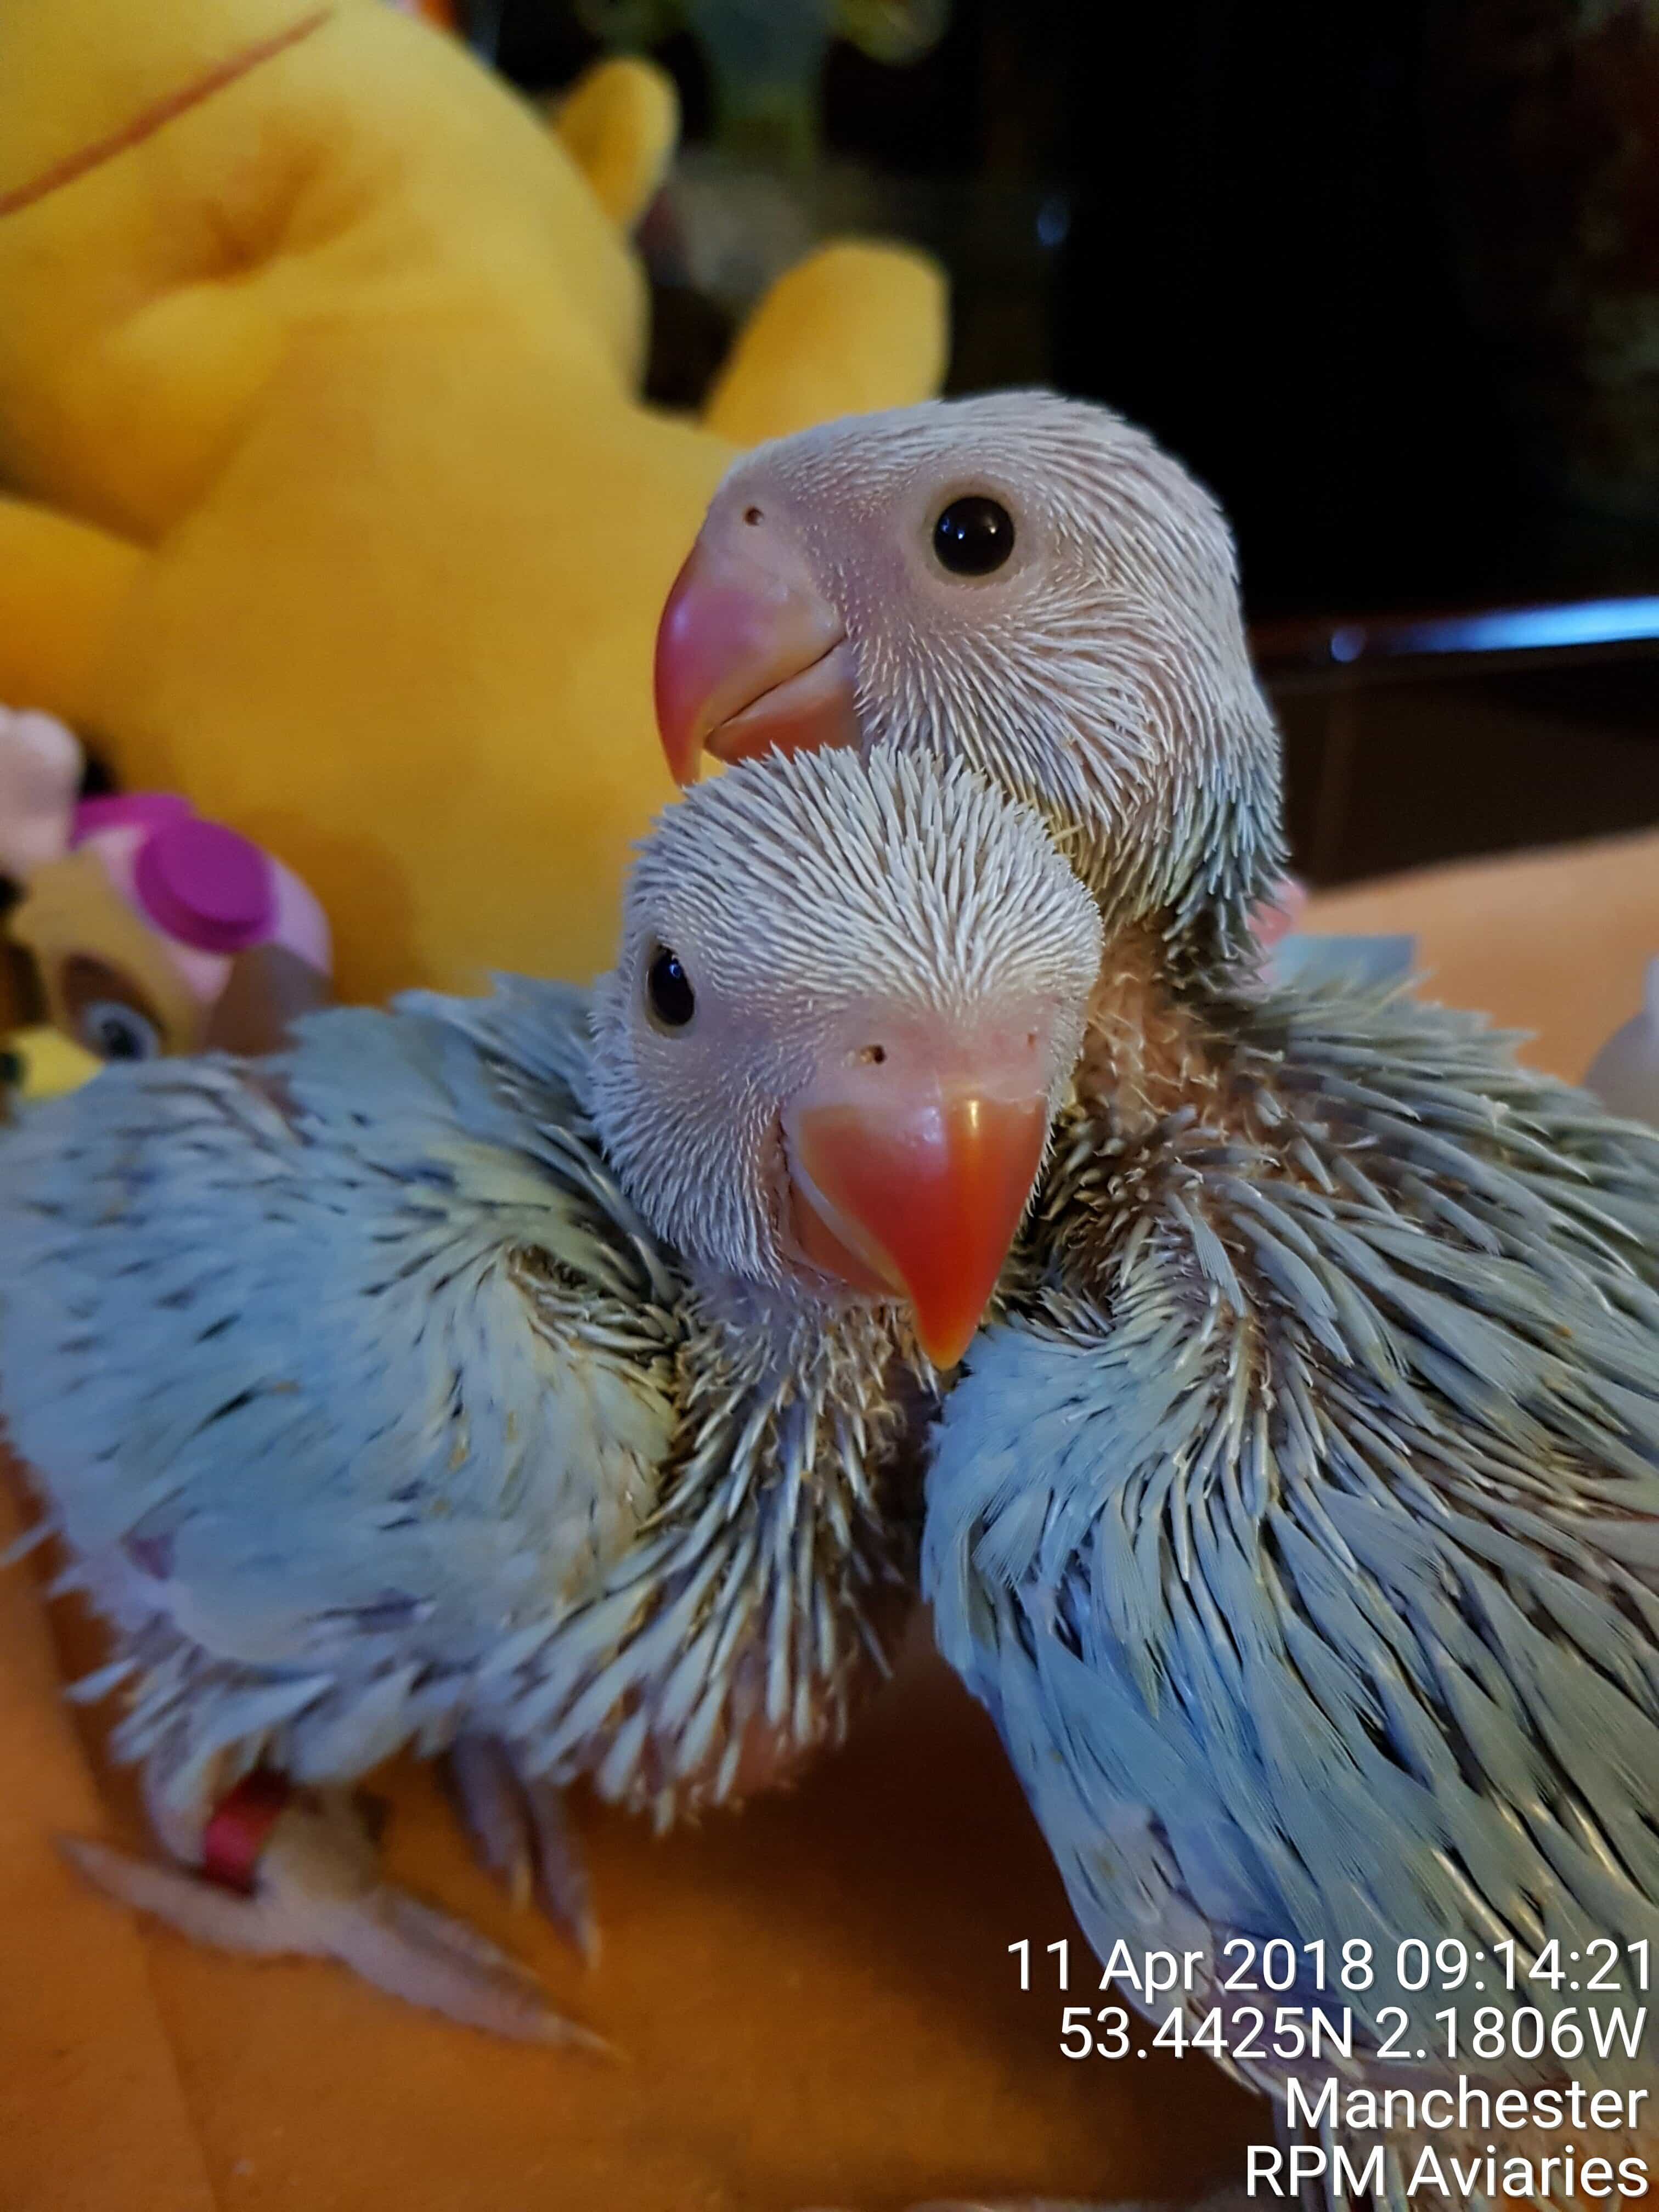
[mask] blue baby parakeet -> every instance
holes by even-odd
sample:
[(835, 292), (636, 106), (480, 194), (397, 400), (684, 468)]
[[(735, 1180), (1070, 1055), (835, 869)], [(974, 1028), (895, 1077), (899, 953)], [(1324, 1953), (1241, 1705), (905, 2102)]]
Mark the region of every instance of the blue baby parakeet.
[(1099, 963), (1098, 917), (1038, 821), (964, 769), (893, 754), (757, 763), (667, 811), (630, 878), (617, 966), (592, 994), (516, 980), (477, 1003), (416, 994), (392, 1011), (314, 1014), (280, 1055), (115, 1066), (0, 1139), (0, 1407), (69, 1571), (114, 1627), (115, 1656), (83, 1689), (125, 1700), (115, 1748), (139, 1765), (168, 1866), (80, 1844), (79, 1863), (115, 1894), (231, 1948), (329, 1953), (400, 1995), (500, 2032), (554, 2040), (573, 2035), (525, 1971), (470, 1930), (383, 1882), (343, 1788), (404, 1744), (447, 1754), (483, 1848), (581, 1934), (591, 1925), (557, 1794), (575, 1776), (664, 1820), (763, 1787), (839, 1734), (914, 1586), (921, 1425), (980, 1316), (1031, 1189)]
[[(1102, 410), (1023, 393), (849, 422), (762, 449), (727, 477), (664, 619), (658, 699), (671, 757), (884, 741), (977, 766), (1042, 813), (1100, 905), (1106, 944), (1085, 1044), (1035, 1224), (944, 1413), (927, 1486), (923, 1574), (942, 1650), (994, 1716), (1104, 1972), (1082, 2016), (1102, 2054), (1170, 2042), (1207, 2050), (1274, 2099), (1280, 2142), (1262, 2148), (1255, 2194), (1564, 2197), (1589, 2181), (1637, 2194), (1655, 2075), (1643, 2014), (1659, 1931), (1659, 1136), (1531, 1072), (1474, 1018), (1342, 981), (1261, 981), (1248, 918), (1282, 868), (1279, 741), (1248, 661), (1230, 534), (1217, 507), (1150, 439)], [(1135, 1968), (1154, 1949), (1183, 1964), (1155, 1996)], [(1571, 2086), (1609, 2116), (1571, 2125)], [(1338, 2032), (1310, 2048), (1312, 2008)]]

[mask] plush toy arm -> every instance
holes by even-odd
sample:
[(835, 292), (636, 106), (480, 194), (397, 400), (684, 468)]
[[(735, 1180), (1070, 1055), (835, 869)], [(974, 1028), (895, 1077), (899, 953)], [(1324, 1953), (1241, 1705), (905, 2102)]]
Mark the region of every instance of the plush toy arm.
[(585, 73), (556, 109), (554, 126), (558, 138), (586, 179), (608, 216), (624, 233), (631, 230), (659, 188), (672, 159), (678, 133), (678, 103), (673, 83), (665, 72), (645, 62), (623, 58), (598, 64)]
[(27, 502), (0, 496), (0, 700), (11, 706), (39, 708), (75, 726), (88, 720), (92, 682), (118, 607), (129, 591), (145, 556), (138, 547), (90, 525), (76, 522)]
[(943, 379), (948, 347), (947, 300), (944, 275), (929, 258), (910, 249), (848, 241), (825, 246), (781, 276), (742, 331), (705, 410), (706, 428), (744, 447), (839, 416), (910, 404), (935, 395)]

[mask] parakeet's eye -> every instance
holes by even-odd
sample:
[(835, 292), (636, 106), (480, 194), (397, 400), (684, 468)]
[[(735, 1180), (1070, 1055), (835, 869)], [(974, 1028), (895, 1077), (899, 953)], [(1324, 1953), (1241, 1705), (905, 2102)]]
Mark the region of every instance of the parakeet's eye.
[(119, 1001), (99, 1000), (82, 1008), (77, 1021), (81, 1041), (88, 1050), (105, 1060), (145, 1060), (161, 1054), (161, 1038), (155, 1026), (131, 1007)]
[(672, 1030), (682, 1029), (692, 1020), (696, 1004), (695, 993), (678, 956), (667, 947), (659, 947), (650, 960), (647, 972), (647, 996), (651, 1014), (659, 1026)]
[(1013, 520), (1007, 509), (994, 498), (972, 494), (952, 500), (941, 513), (933, 528), (933, 550), (941, 565), (953, 574), (979, 576), (989, 574), (1004, 565), (1013, 550), (1015, 537)]

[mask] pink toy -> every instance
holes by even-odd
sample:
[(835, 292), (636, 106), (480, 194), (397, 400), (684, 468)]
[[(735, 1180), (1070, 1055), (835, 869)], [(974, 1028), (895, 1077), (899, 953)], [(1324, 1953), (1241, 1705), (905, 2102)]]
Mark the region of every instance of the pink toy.
[(327, 921), (312, 892), (289, 868), (237, 832), (198, 816), (184, 798), (158, 793), (80, 799), (84, 755), (72, 733), (48, 716), (0, 709), (0, 872), (19, 884), (24, 896), (8, 918), (9, 933), (34, 956), (53, 1023), (101, 1059), (147, 1057), (226, 1042), (245, 1051), (270, 1048), (294, 1013), (327, 1000), (332, 952)]

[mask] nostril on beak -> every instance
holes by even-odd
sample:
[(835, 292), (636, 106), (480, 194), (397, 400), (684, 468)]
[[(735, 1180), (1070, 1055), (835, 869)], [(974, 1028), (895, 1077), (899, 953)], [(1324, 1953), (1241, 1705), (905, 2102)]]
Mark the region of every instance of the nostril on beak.
[(884, 1063), (887, 1058), (886, 1048), (879, 1043), (872, 1043), (864, 1048), (857, 1056), (860, 1061), (866, 1064), (879, 1066)]
[(763, 520), (763, 510), (757, 506), (752, 505), (746, 508), (743, 519), (746, 525), (752, 526), (760, 525)]

